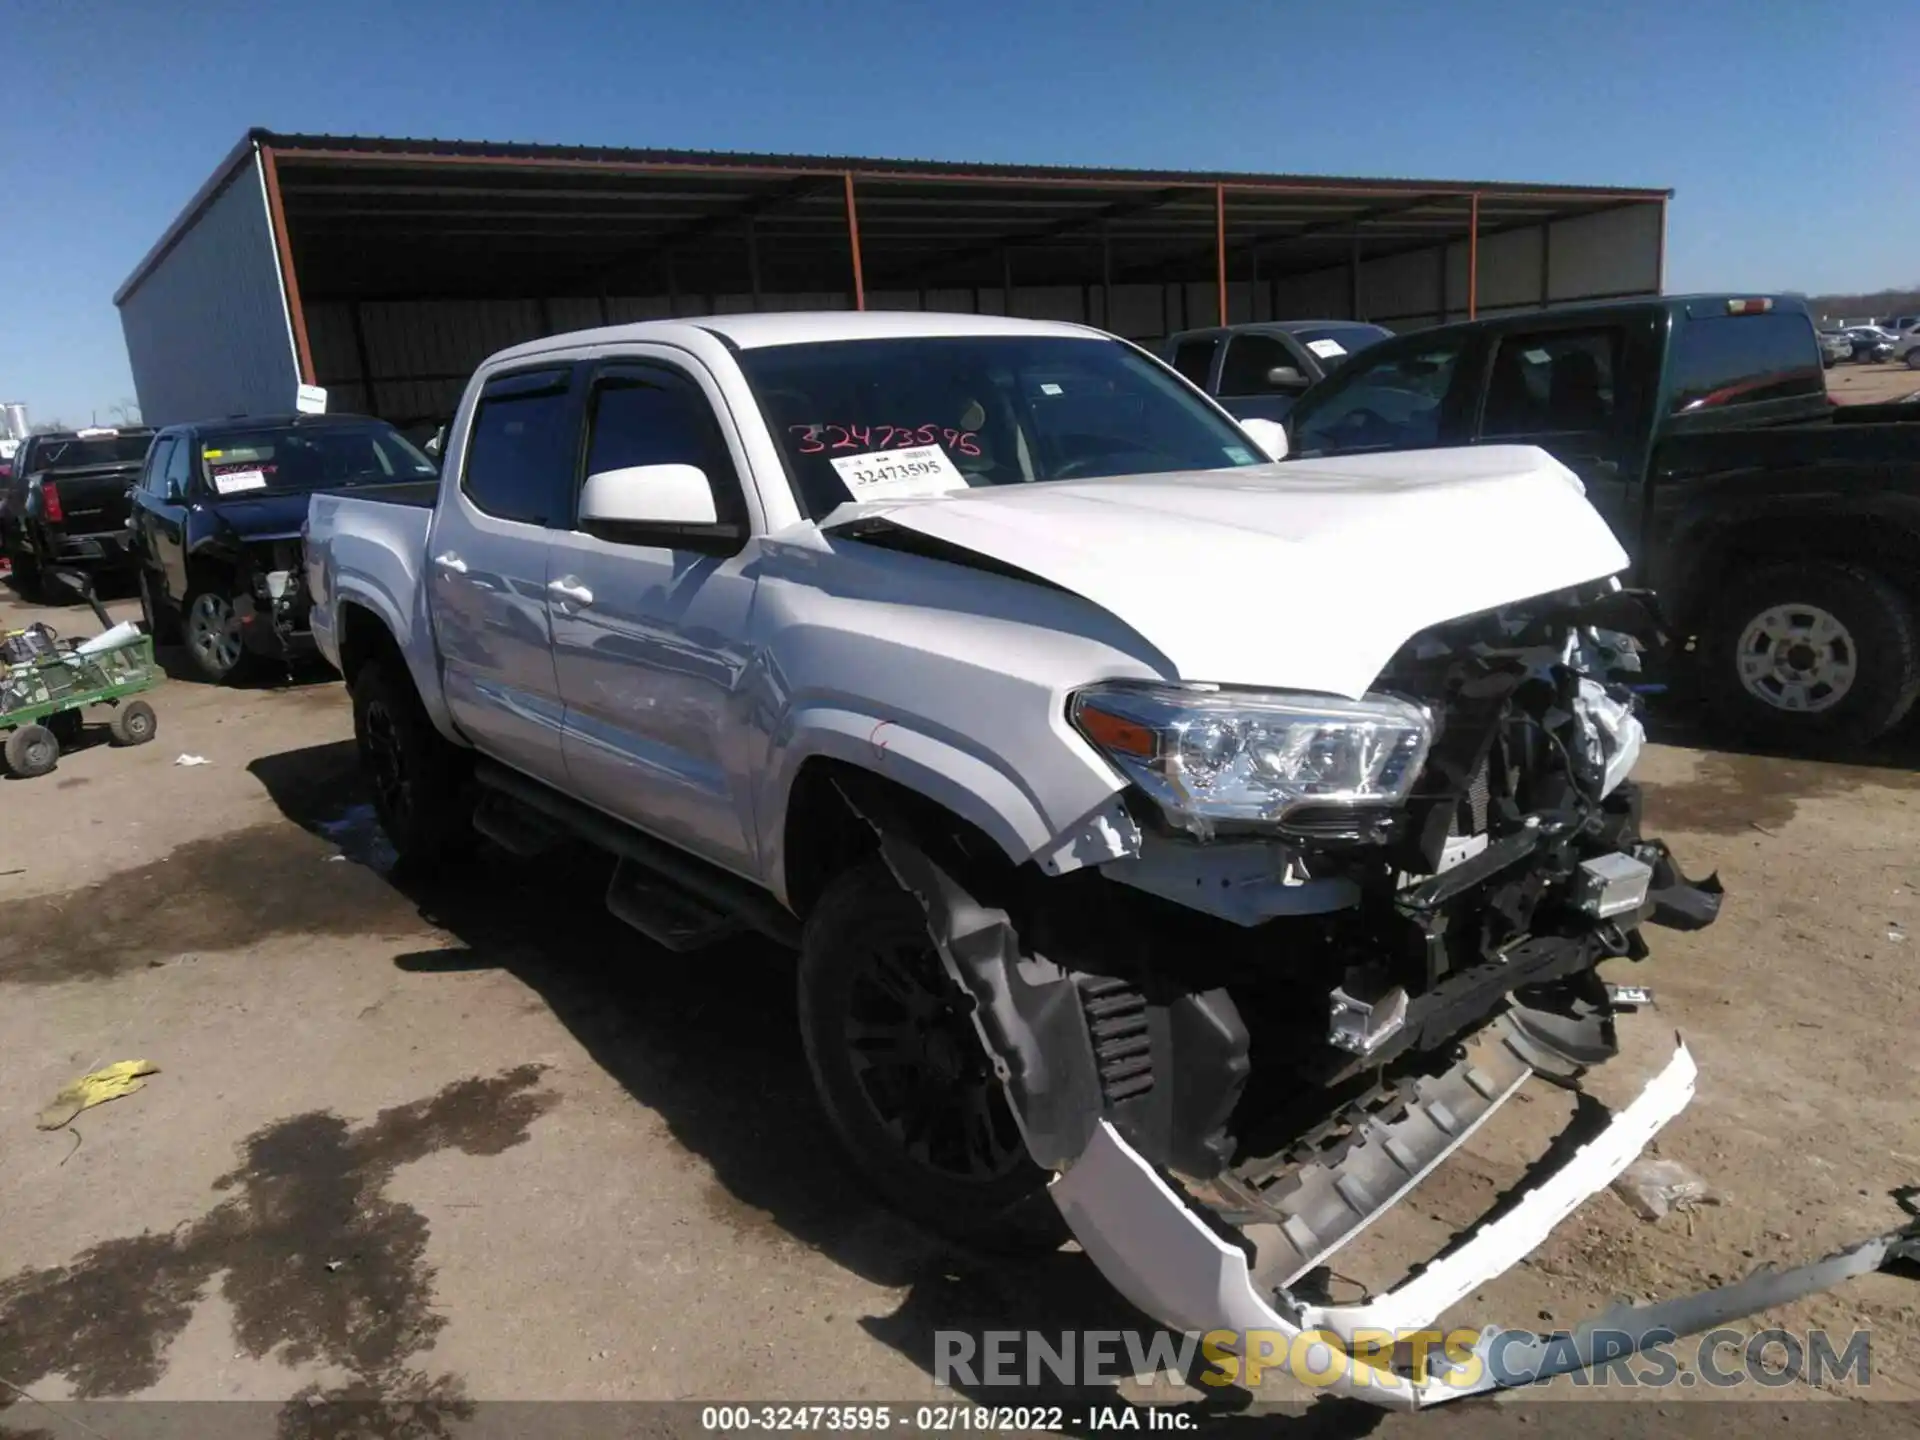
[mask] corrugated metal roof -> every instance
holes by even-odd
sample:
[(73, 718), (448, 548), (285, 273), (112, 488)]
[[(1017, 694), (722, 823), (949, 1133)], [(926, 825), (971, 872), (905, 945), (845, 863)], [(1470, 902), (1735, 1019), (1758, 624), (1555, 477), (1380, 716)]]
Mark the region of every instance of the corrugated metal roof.
[[(1012, 247), (1043, 261), (1047, 246), (1081, 242), (1098, 225), (1129, 248), (1134, 270), (1174, 264), (1199, 240), (1211, 245), (1214, 187), (1230, 189), (1237, 244), (1269, 234), (1292, 241), (1301, 263), (1322, 263), (1357, 233), (1414, 243), (1463, 233), (1467, 197), (1479, 195), (1482, 232), (1608, 205), (1665, 201), (1671, 190), (1606, 186), (1131, 169), (286, 133), (255, 129), (244, 137), (114, 295), (117, 304), (136, 289), (256, 147), (277, 155), (288, 203), (288, 228), (324, 277), (351, 272), (370, 290), (403, 290), (416, 279), (420, 242), (436, 241), (446, 273), (468, 287), (479, 283), (487, 246), (503, 267), (537, 256), (581, 276), (659, 243), (681, 243), (752, 214), (766, 214), (786, 259), (845, 246), (838, 184), (848, 174), (860, 184), (862, 241), (905, 273), (924, 258), (945, 269)], [(324, 182), (328, 173), (362, 176), (367, 191), (356, 201), (342, 197), (355, 181)], [(445, 183), (407, 182), (407, 173), (443, 170)], [(482, 206), (471, 193), (484, 184), (493, 203)]]

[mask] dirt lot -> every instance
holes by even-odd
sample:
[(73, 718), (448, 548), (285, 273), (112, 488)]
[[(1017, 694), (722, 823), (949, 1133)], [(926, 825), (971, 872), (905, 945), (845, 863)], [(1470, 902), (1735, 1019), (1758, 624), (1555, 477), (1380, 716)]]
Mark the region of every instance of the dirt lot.
[[(578, 855), (535, 867), (495, 859), (455, 888), (417, 891), (391, 882), (355, 776), (346, 699), (337, 681), (218, 689), (175, 678), (154, 695), (161, 733), (141, 750), (90, 743), (41, 780), (0, 782), (0, 1402), (20, 1386), (39, 1400), (255, 1398), (293, 1434), (316, 1399), (377, 1391), (434, 1400), (425, 1426), (378, 1433), (439, 1434), (478, 1401), (681, 1397), (822, 1400), (931, 1398), (935, 1330), (1116, 1328), (1141, 1324), (1074, 1250), (1020, 1262), (957, 1253), (870, 1204), (836, 1164), (808, 1093), (783, 958), (753, 946), (681, 959), (654, 951), (599, 911), (599, 864)], [(1891, 1191), (1920, 1177), (1913, 1036), (1920, 1027), (1920, 784), (1911, 739), (1851, 767), (1660, 745), (1644, 761), (1651, 818), (1696, 875), (1718, 868), (1732, 896), (1721, 924), (1697, 936), (1655, 932), (1657, 957), (1628, 977), (1657, 987), (1607, 1085), (1616, 1096), (1683, 1031), (1703, 1070), (1699, 1097), (1657, 1146), (1711, 1181), (1723, 1203), (1652, 1225), (1607, 1193), (1590, 1202), (1528, 1263), (1489, 1287), (1469, 1315), (1553, 1329), (1628, 1295), (1645, 1299), (1814, 1255), (1899, 1222)], [(1568, 1098), (1540, 1087), (1370, 1237), (1361, 1259), (1430, 1251), (1515, 1179), (1569, 1115)], [(1872, 1329), (1873, 1396), (1920, 1399), (1920, 1294), (1908, 1280), (1873, 1277), (1768, 1318), (1785, 1325)], [(98, 1065), (138, 1057), (161, 1067), (143, 1090), (44, 1134), (33, 1120), (61, 1085)], [(1463, 1436), (1490, 1422), (1483, 1406), (1387, 1426)], [(43, 614), (79, 634), (95, 627), (80, 609), (35, 613), (0, 590), (0, 628)], [(1308, 1413), (1312, 1433), (1364, 1432), (1374, 1412), (1319, 1405)], [(25, 1401), (0, 1412), (0, 1426), (78, 1434)], [(1688, 1388), (1633, 1407), (1649, 1418), (1709, 1392)], [(1850, 1433), (1886, 1412), (1843, 1403), (1844, 1411)], [(1127, 1394), (1192, 1404), (1195, 1393), (1161, 1387)], [(1765, 1390), (1771, 1416), (1809, 1389)]]
[(1873, 403), (1906, 399), (1920, 390), (1920, 372), (1909, 368), (1904, 363), (1848, 364), (1834, 366), (1826, 372), (1828, 392), (1842, 403)]

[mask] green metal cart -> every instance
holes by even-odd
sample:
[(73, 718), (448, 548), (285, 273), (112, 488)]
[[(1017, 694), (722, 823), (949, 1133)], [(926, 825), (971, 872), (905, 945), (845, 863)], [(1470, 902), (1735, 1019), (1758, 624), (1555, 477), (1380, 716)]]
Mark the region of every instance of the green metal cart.
[[(112, 707), (108, 728), (116, 745), (146, 744), (157, 732), (157, 717), (147, 702), (131, 698), (153, 687), (161, 677), (150, 636), (139, 633), (122, 644), (84, 656), (70, 649), (7, 665), (0, 662), (0, 735), (4, 735), (4, 756), (11, 773), (24, 778), (42, 775), (54, 769), (63, 744), (70, 746), (78, 739), (84, 708), (95, 706)], [(84, 594), (107, 629), (112, 624), (87, 587)]]

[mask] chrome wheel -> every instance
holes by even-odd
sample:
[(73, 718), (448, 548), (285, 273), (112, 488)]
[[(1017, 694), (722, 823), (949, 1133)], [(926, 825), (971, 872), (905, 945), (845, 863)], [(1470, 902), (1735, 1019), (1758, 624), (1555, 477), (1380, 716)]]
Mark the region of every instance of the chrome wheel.
[(1840, 702), (1853, 686), (1859, 659), (1853, 635), (1831, 612), (1814, 605), (1786, 604), (1769, 607), (1750, 621), (1741, 635), (1736, 656), (1741, 683), (1748, 693), (1775, 709), (1804, 713), (1821, 712)]
[(243, 650), (240, 625), (229, 598), (212, 592), (203, 592), (193, 599), (188, 612), (188, 643), (206, 672), (212, 675), (223, 676), (238, 664)]

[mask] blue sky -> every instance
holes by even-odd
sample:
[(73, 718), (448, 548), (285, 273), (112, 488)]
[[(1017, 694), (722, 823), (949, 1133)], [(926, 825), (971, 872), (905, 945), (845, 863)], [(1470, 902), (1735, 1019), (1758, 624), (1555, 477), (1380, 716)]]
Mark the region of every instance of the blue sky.
[(111, 292), (249, 125), (303, 131), (1076, 164), (1672, 186), (1667, 281), (1673, 289), (1859, 290), (1920, 283), (1920, 195), (1910, 155), (1920, 100), (1904, 68), (1920, 50), (1920, 6), (1840, 0), (1679, 0), (1568, 4), (1550, 0), (1175, 0), (747, 3), (743, 0), (422, 3), (14, 0), (0, 11), (0, 72), (7, 76), (0, 146), (0, 398), (27, 400), (36, 419), (82, 420), (133, 393)]

